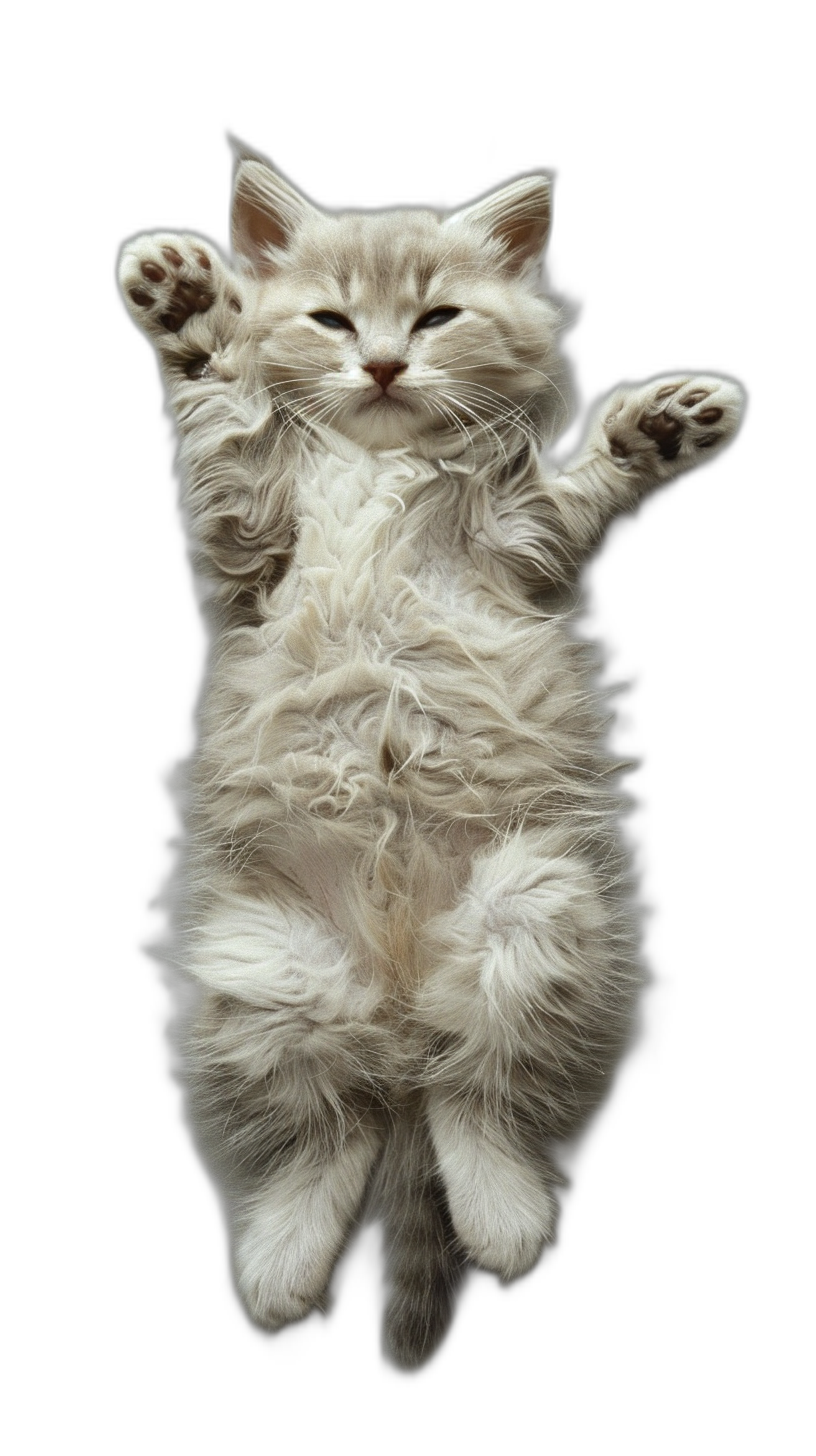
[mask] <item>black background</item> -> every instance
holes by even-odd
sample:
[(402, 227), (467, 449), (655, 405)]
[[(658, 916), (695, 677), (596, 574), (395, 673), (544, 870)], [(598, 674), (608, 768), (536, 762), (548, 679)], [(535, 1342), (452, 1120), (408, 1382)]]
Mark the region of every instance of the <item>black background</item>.
[[(443, 103), (444, 71), (378, 79), (356, 76), (325, 54), (297, 89), (220, 106), (185, 89), (184, 103), (158, 106), (148, 83), (108, 134), (117, 162), (103, 205), (111, 234), (111, 273), (120, 240), (147, 229), (191, 230), (226, 246), (230, 180), (229, 130), (266, 155), (311, 197), (325, 205), (459, 204), (532, 166), (558, 173), (549, 270), (554, 288), (582, 305), (568, 348), (586, 404), (621, 382), (688, 368), (742, 379), (752, 396), (744, 434), (728, 454), (647, 504), (637, 521), (618, 530), (595, 573), (596, 618), (617, 674), (634, 682), (620, 744), (643, 759), (634, 827), (651, 919), (646, 942), (657, 985), (647, 1009), (648, 1034), (589, 1141), (563, 1218), (560, 1248), (535, 1274), (508, 1290), (476, 1279), (445, 1352), (425, 1375), (406, 1380), (383, 1369), (377, 1350), (376, 1262), (369, 1248), (353, 1259), (334, 1316), (266, 1341), (251, 1332), (233, 1301), (217, 1205), (189, 1145), (166, 1069), (159, 976), (139, 948), (161, 923), (146, 910), (165, 873), (173, 821), (162, 777), (191, 744), (191, 713), (204, 653), (173, 504), (172, 455), (152, 353), (110, 294), (114, 353), (106, 385), (117, 432), (114, 517), (123, 547), (117, 630), (124, 664), (121, 717), (108, 726), (126, 756), (106, 814), (123, 824), (112, 894), (117, 926), (109, 964), (111, 1080), (102, 1096), (118, 1127), (104, 1157), (118, 1176), (124, 1237), (104, 1259), (98, 1314), (119, 1353), (119, 1371), (136, 1406), (257, 1421), (299, 1392), (299, 1424), (322, 1420), (354, 1436), (371, 1393), (388, 1397), (389, 1427), (409, 1437), (432, 1410), (441, 1436), (467, 1418), (500, 1422), (509, 1441), (534, 1417), (537, 1444), (553, 1410), (577, 1438), (596, 1419), (623, 1433), (659, 1417), (662, 1429), (690, 1419), (731, 1385), (722, 1352), (753, 1329), (752, 1301), (767, 1269), (745, 1271), (746, 1137), (764, 1143), (766, 1111), (746, 1072), (745, 993), (755, 975), (745, 960), (747, 889), (740, 868), (749, 834), (743, 756), (751, 694), (745, 599), (756, 591), (745, 532), (767, 466), (755, 378), (759, 202), (748, 98), (698, 74), (628, 78), (594, 93), (573, 60), (574, 82), (549, 83), (539, 57), (534, 101), (527, 59), (489, 103), (479, 82)], [(488, 47), (479, 63), (486, 77), (496, 62)]]

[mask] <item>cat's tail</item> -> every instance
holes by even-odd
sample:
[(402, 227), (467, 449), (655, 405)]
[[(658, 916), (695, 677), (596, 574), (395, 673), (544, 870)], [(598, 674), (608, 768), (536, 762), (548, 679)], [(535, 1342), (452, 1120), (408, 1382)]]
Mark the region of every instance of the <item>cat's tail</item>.
[(385, 1320), (386, 1347), (394, 1359), (404, 1367), (416, 1367), (434, 1352), (447, 1330), (452, 1314), (453, 1297), (466, 1263), (453, 1229), (445, 1193), (421, 1104), (418, 1099), (406, 1104), (396, 1113), (378, 1175), (376, 1201), (385, 1226), (389, 1296)]

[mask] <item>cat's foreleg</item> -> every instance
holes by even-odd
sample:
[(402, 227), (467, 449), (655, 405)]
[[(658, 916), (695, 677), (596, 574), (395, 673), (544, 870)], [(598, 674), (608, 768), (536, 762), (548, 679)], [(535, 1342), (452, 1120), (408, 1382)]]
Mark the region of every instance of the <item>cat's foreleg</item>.
[(202, 570), (218, 581), (221, 598), (243, 605), (250, 594), (276, 582), (292, 548), (294, 529), (291, 473), (279, 447), (285, 424), (278, 403), (259, 372), (257, 342), (251, 330), (255, 283), (233, 273), (208, 243), (188, 235), (158, 234), (136, 238), (124, 248), (120, 262), (120, 285), (128, 311), (156, 348), (169, 402), (177, 423), (187, 511)]
[(428, 1117), (454, 1226), (464, 1248), (477, 1264), (510, 1278), (529, 1269), (555, 1228), (556, 1206), (545, 1145), (575, 1129), (598, 1096), (625, 1036), (638, 979), (631, 927), (611, 846), (601, 847), (595, 857), (574, 848), (564, 829), (521, 830), (475, 860), (469, 887), (458, 905), (432, 922), (427, 932), (433, 965), (423, 987), (419, 1015), (436, 1035), (439, 1052), (429, 1069)]
[(731, 381), (709, 376), (682, 376), (619, 389), (602, 406), (579, 455), (561, 471), (546, 478), (540, 510), (551, 557), (560, 560), (564, 577), (595, 548), (612, 517), (633, 507), (649, 490), (708, 459), (732, 439), (739, 425), (743, 401), (741, 389)]

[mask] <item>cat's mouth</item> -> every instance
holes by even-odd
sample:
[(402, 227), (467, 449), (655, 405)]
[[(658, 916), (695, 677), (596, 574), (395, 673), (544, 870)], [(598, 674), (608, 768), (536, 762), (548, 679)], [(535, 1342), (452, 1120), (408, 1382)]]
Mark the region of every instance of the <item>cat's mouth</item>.
[(365, 397), (359, 402), (358, 409), (365, 411), (378, 407), (392, 409), (408, 409), (412, 408), (412, 402), (403, 395), (396, 395), (380, 390), (375, 394), (371, 392), (367, 392)]

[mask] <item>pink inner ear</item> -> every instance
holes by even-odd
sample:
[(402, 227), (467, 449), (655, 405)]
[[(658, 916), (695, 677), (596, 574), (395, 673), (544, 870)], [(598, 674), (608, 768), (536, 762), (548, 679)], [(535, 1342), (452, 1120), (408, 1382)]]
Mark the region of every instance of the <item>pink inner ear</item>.
[(544, 248), (548, 234), (551, 208), (549, 182), (543, 177), (532, 177), (520, 179), (453, 214), (449, 221), (454, 222), (463, 221), (475, 224), (503, 245), (506, 252), (506, 264), (513, 271), (519, 271)]
[(498, 212), (492, 224), (492, 230), (504, 243), (510, 256), (511, 266), (519, 268), (542, 251), (545, 244), (549, 227), (550, 215), (549, 196), (539, 196), (515, 199), (510, 206)]
[(236, 179), (232, 223), (233, 242), (236, 252), (249, 260), (257, 272), (264, 274), (275, 270), (275, 252), (287, 248), (294, 233), (316, 211), (300, 194), (262, 162), (248, 159), (240, 165)]
[(273, 272), (273, 265), (266, 252), (269, 247), (283, 248), (287, 243), (287, 235), (280, 221), (246, 195), (237, 194), (233, 206), (232, 229), (233, 243), (236, 251), (249, 259), (264, 272)]
[(540, 251), (545, 241), (549, 223), (549, 214), (542, 211), (541, 217), (510, 216), (501, 230), (508, 245), (513, 253), (525, 259)]

